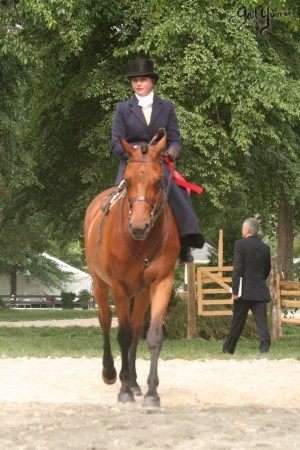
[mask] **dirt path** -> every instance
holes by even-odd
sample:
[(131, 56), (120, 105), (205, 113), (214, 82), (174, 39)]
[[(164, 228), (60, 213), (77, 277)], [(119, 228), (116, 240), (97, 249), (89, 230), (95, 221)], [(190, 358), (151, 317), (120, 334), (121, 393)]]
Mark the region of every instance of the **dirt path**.
[[(113, 449), (204, 450), (283, 450), (299, 449), (300, 444), (300, 362), (293, 360), (270, 361), (265, 359), (250, 361), (236, 361), (234, 357), (227, 360), (202, 360), (190, 361), (176, 360), (159, 362), (161, 409), (142, 409), (142, 398), (137, 398), (135, 404), (121, 405), (116, 401), (120, 383), (110, 386), (105, 385), (101, 379), (101, 359), (74, 358), (46, 359), (24, 358), (11, 359), (0, 358), (0, 450), (109, 450)], [(138, 379), (144, 393), (149, 367), (149, 361), (137, 360)], [(116, 367), (120, 369), (120, 360), (116, 359)]]
[[(32, 321), (20, 321), (16, 322), (0, 321), (0, 327), (18, 327), (16, 328), (25, 327), (38, 327), (36, 328), (45, 327), (65, 327), (69, 326), (92, 327), (99, 327), (99, 322), (98, 318), (91, 318), (89, 319), (83, 319), (61, 320), (52, 320), (44, 321), (40, 320)], [(112, 322), (112, 326), (117, 326), (117, 319), (113, 317)]]

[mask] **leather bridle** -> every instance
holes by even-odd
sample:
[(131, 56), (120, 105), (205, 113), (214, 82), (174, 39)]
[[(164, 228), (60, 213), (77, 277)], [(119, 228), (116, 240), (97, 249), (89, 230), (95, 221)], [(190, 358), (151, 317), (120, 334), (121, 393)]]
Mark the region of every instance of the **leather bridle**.
[[(171, 184), (173, 176), (173, 172), (171, 172), (167, 187), (168, 188), (164, 189), (163, 181), (155, 201), (147, 197), (143, 196), (138, 196), (128, 200), (129, 218), (129, 223), (131, 218), (131, 207), (135, 202), (139, 201), (143, 201), (151, 205), (152, 207), (150, 223), (152, 229), (157, 220), (167, 203), (167, 199)], [(152, 252), (146, 257), (140, 254), (129, 241), (126, 232), (125, 232), (122, 214), (123, 207), (123, 203), (128, 194), (122, 197), (122, 201), (120, 207), (120, 217), (123, 235), (128, 247), (131, 251), (138, 259), (142, 261), (144, 266), (144, 270), (149, 266), (153, 258), (165, 239), (167, 235), (167, 231), (169, 227), (170, 223), (170, 218), (168, 212), (166, 215), (166, 224), (164, 227), (164, 231), (161, 236), (154, 248), (152, 248)], [(132, 163), (157, 163), (162, 166), (164, 163), (162, 159), (133, 159), (127, 161), (127, 164)], [(163, 195), (163, 200), (159, 203), (160, 195)], [(126, 187), (126, 180), (125, 185)]]
[[(149, 198), (144, 196), (140, 196), (134, 197), (128, 201), (129, 209), (129, 223), (131, 220), (132, 213), (131, 208), (134, 203), (138, 201), (142, 201), (147, 203), (152, 206), (152, 210), (150, 214), (150, 226), (152, 229), (163, 208), (166, 200), (166, 194), (163, 185), (163, 180), (162, 184), (159, 190), (159, 192), (154, 202), (151, 198)], [(162, 167), (163, 161), (159, 159), (137, 159), (133, 160), (128, 160), (127, 164), (132, 163), (159, 163)], [(163, 201), (159, 202), (161, 194), (164, 196)], [(125, 183), (126, 186), (126, 180)]]

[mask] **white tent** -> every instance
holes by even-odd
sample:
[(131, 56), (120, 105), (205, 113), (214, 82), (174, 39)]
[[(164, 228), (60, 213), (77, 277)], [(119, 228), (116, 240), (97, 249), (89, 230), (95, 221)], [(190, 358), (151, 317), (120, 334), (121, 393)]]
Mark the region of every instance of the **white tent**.
[[(84, 289), (92, 293), (92, 280), (91, 276), (87, 273), (71, 266), (64, 262), (45, 253), (43, 253), (43, 256), (53, 261), (58, 265), (62, 272), (72, 273), (69, 281), (62, 284), (62, 289), (60, 289), (58, 293), (59, 293), (63, 290), (77, 294)], [(51, 293), (55, 295), (54, 292)]]
[(211, 253), (216, 253), (215, 249), (209, 244), (205, 243), (204, 242), (204, 246), (200, 249), (197, 248), (192, 251), (192, 252), (194, 259), (195, 264), (208, 264), (210, 261), (209, 257)]
[[(41, 281), (30, 276), (28, 276), (17, 274), (17, 296), (40, 296), (47, 295), (51, 296), (60, 295), (62, 290), (78, 294), (81, 290), (85, 289), (92, 293), (92, 280), (89, 274), (71, 266), (62, 261), (43, 252), (43, 256), (53, 261), (58, 265), (62, 272), (67, 272), (71, 274), (68, 282), (62, 282), (61, 288), (49, 287), (44, 285)], [(10, 278), (7, 276), (2, 275), (0, 278), (0, 296), (9, 296), (11, 291)]]

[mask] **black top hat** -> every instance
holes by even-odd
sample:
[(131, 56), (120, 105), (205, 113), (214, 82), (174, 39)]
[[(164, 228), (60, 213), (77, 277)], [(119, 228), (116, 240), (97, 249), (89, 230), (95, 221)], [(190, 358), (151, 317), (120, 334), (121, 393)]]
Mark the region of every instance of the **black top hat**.
[(148, 76), (151, 78), (155, 79), (155, 81), (157, 81), (159, 77), (157, 73), (154, 72), (154, 65), (152, 60), (146, 59), (136, 59), (131, 62), (131, 72), (125, 76), (129, 79), (139, 76)]

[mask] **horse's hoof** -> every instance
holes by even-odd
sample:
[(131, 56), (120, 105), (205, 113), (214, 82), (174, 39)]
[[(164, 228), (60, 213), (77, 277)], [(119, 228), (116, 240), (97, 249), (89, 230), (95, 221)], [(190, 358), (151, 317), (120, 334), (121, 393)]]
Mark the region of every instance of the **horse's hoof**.
[(122, 403), (123, 404), (133, 402), (135, 401), (133, 393), (131, 391), (129, 392), (120, 392), (118, 395), (118, 402)]
[(160, 399), (158, 395), (156, 396), (145, 396), (144, 399), (143, 403), (143, 407), (149, 408), (156, 407), (154, 408), (159, 408), (160, 406)]
[(102, 377), (105, 384), (114, 384), (116, 381), (117, 377), (117, 373), (115, 369), (116, 368), (111, 369), (105, 368), (103, 368), (102, 373)]
[(134, 386), (130, 388), (131, 392), (135, 395), (133, 396), (142, 396), (142, 392), (140, 387), (138, 386)]

